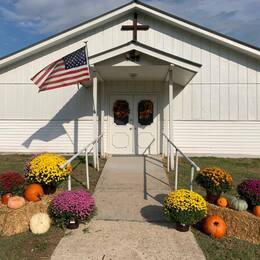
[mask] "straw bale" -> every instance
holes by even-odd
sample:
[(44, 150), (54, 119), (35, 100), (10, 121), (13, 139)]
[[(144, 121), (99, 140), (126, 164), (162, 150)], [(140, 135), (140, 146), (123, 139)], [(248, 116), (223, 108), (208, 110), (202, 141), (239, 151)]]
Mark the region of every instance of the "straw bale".
[(239, 239), (248, 241), (255, 244), (260, 244), (260, 217), (258, 217), (247, 211), (238, 211), (228, 208), (219, 207), (213, 204), (208, 203), (208, 214), (211, 215), (218, 215), (222, 217), (225, 221), (227, 225), (227, 236), (230, 236), (235, 237)]
[(8, 236), (25, 232), (29, 230), (29, 224), (31, 217), (35, 214), (40, 212), (45, 213), (47, 213), (48, 206), (54, 195), (49, 195), (51, 196), (43, 196), (42, 200), (38, 202), (26, 202), (25, 206), (19, 209), (13, 210), (15, 209), (10, 209), (5, 205), (2, 204), (0, 207), (0, 235), (4, 236)]

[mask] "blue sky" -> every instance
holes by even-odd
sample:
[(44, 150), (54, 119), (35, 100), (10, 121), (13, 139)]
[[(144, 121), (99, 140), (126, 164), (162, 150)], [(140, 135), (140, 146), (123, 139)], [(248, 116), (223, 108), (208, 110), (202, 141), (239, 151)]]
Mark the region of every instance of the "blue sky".
[[(61, 31), (93, 17), (97, 15), (110, 10), (130, 1), (127, 0), (31, 0), (0, 0), (0, 57), (4, 56)], [(260, 0), (143, 0), (143, 2), (199, 24), (249, 43), (250, 44), (260, 47)]]

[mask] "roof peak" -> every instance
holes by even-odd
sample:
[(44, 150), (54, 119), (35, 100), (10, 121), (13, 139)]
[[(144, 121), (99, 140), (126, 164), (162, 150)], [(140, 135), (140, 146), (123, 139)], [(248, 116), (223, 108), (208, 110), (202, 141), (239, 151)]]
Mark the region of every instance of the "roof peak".
[[(236, 47), (235, 45), (241, 45), (237, 47), (240, 49), (245, 48), (251, 48), (244, 51), (250, 51), (248, 52), (256, 51), (260, 52), (260, 48), (244, 42), (225, 35), (223, 34), (194, 23), (169, 13), (160, 9), (154, 7), (139, 0), (133, 0), (129, 2), (116, 8), (84, 22), (72, 27), (65, 30), (45, 39), (34, 44), (28, 46), (17, 51), (0, 58), (0, 66), (7, 62), (10, 62), (11, 56), (19, 55), (20, 57), (29, 54), (24, 52), (39, 45), (39, 48), (42, 48), (41, 44), (45, 42), (51, 41), (55, 40), (55, 37), (61, 37), (71, 31), (75, 30), (80, 27), (87, 27), (89, 23), (93, 23), (99, 19), (101, 19), (106, 16), (109, 16), (114, 13), (118, 13), (121, 9), (125, 8), (125, 10), (131, 11), (130, 6), (133, 5), (132, 9), (137, 8), (141, 11), (147, 12), (151, 11), (151, 14), (156, 12), (165, 19), (170, 20), (174, 23), (178, 23), (183, 27), (192, 27), (192, 30), (196, 31), (197, 30), (204, 31), (203, 34), (209, 34), (209, 37), (214, 39), (220, 37), (224, 40), (229, 41), (229, 45)], [(259, 57), (259, 53), (257, 53), (258, 58)], [(136, 3), (136, 8), (134, 5)]]

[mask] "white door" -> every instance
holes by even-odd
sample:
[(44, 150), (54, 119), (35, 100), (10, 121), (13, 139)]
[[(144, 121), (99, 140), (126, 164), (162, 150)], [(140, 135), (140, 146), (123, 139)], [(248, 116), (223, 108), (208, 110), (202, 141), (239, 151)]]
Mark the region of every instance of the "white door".
[(158, 128), (157, 119), (157, 103), (156, 96), (152, 95), (134, 95), (134, 115), (135, 113), (134, 122), (134, 153), (137, 154), (157, 154), (157, 126)]
[(110, 134), (109, 132), (110, 138), (109, 137), (110, 143), (110, 153), (115, 154), (132, 154), (133, 150), (132, 148), (133, 144), (133, 95), (114, 95), (110, 97)]
[(110, 111), (109, 134), (109, 145), (111, 154), (142, 154), (144, 153), (157, 154), (157, 103), (156, 96), (152, 95), (114, 95), (110, 97)]

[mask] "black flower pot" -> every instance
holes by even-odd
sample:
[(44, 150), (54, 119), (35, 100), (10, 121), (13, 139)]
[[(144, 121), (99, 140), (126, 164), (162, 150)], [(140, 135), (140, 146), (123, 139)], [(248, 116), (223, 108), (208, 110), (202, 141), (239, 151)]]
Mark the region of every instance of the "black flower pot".
[(79, 222), (77, 218), (71, 217), (71, 218), (67, 220), (66, 225), (67, 228), (70, 229), (77, 229), (79, 226)]
[(190, 225), (188, 225), (180, 223), (176, 223), (176, 230), (177, 230), (181, 232), (188, 232), (190, 227)]
[(49, 184), (42, 184), (42, 189), (43, 187), (44, 194), (48, 195), (53, 194), (56, 192), (57, 186), (55, 184), (51, 183)]

